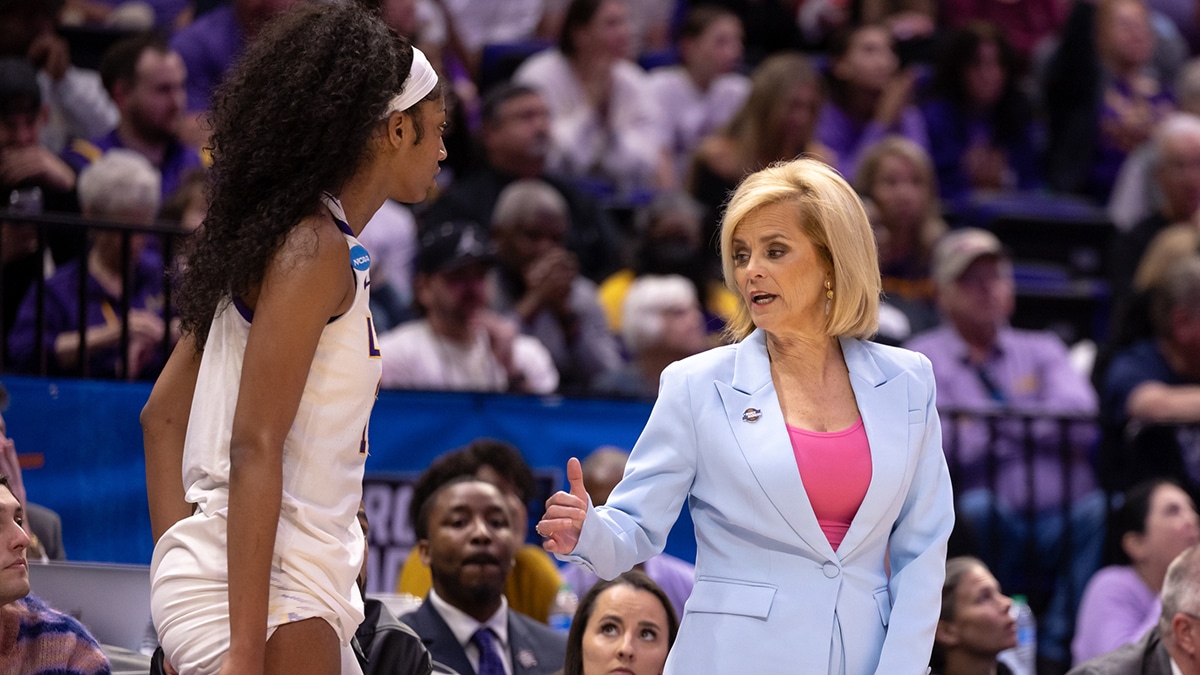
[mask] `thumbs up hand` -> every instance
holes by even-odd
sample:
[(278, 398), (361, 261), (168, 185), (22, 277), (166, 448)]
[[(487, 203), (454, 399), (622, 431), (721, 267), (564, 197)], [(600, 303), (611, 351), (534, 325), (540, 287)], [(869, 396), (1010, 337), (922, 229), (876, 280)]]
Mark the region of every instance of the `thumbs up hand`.
[(535, 529), (544, 539), (543, 547), (547, 552), (555, 554), (570, 554), (578, 542), (588, 507), (588, 495), (584, 486), (582, 468), (578, 459), (573, 457), (568, 462), (567, 471), (570, 493), (558, 491), (547, 500), (545, 513)]

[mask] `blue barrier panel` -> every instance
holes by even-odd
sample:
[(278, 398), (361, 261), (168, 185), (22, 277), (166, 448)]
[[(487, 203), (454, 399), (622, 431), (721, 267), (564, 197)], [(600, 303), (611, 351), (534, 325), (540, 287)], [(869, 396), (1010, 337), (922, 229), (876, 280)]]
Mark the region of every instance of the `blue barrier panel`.
[[(152, 550), (138, 415), (149, 393), (150, 384), (16, 377), (3, 379), (13, 402), (4, 417), (19, 454), (43, 453), (45, 466), (24, 471), (29, 499), (58, 511), (63, 518), (65, 546), (70, 559), (148, 564)], [(437, 455), (484, 435), (516, 444), (537, 473), (552, 476), (554, 484), (565, 487), (565, 466), (568, 456), (581, 457), (602, 444), (631, 448), (648, 417), (650, 406), (639, 402), (473, 394), (383, 391), (375, 407), (370, 426), (371, 453), (367, 461), (367, 474), (410, 473), (421, 471)], [(668, 541), (667, 552), (694, 561), (695, 541), (691, 522), (685, 508)]]

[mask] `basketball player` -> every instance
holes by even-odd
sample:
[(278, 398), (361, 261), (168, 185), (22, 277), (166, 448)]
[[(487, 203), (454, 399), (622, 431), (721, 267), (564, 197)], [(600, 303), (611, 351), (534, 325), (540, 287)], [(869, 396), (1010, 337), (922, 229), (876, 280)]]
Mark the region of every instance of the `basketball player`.
[(367, 423), (382, 371), (368, 304), (370, 255), (355, 238), (386, 198), (412, 203), (423, 199), (446, 154), (441, 138), (446, 113), (437, 75), (422, 54), (354, 4), (305, 3), (272, 22), (253, 42), (214, 99), (211, 204), (183, 278), (178, 301), (185, 334), (159, 378), (142, 413), (152, 527), (157, 541), (152, 562), (152, 613), (168, 663), (182, 673), (359, 673), (349, 642), (364, 614), (355, 582), (363, 551), (362, 530), (355, 519), (368, 443)]

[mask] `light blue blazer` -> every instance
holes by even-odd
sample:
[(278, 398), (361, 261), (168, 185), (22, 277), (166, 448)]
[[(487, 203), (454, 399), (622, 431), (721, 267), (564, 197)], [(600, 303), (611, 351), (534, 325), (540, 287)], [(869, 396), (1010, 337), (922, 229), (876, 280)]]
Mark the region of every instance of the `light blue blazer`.
[(942, 447), (932, 368), (927, 358), (914, 352), (852, 339), (840, 340), (871, 451), (872, 469), (868, 491), (838, 550), (834, 551), (819, 526), (802, 483), (770, 373), (764, 331), (757, 330), (737, 345), (721, 347), (673, 364), (662, 375), (659, 397), (621, 479), (605, 506), (589, 508), (576, 549), (561, 559), (583, 564), (608, 580), (659, 553), (686, 497), (689, 503), (697, 542), (696, 581), (665, 671), (675, 675), (789, 673), (815, 675), (840, 672), (848, 675), (926, 673), (939, 612), (947, 543), (954, 522), (951, 486)]

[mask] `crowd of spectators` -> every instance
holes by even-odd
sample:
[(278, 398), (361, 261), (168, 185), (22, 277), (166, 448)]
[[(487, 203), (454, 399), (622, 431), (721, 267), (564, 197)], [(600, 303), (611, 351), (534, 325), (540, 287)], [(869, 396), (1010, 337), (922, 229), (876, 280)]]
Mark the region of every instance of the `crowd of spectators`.
[[(448, 89), (448, 158), (432, 198), (419, 207), (385, 203), (361, 237), (372, 256), (372, 310), (385, 360), (383, 387), (654, 398), (663, 366), (719, 343), (732, 305), (714, 244), (724, 202), (742, 177), (773, 162), (807, 154), (832, 164), (852, 182), (868, 208), (879, 246), (885, 294), (880, 339), (922, 351), (932, 360), (944, 409), (1072, 417), (1070, 424), (967, 425), (954, 431), (960, 513), (974, 540), (1027, 538), (1064, 595), (1043, 598), (1042, 657), (1065, 667), (1075, 609), (1088, 576), (1099, 567), (1105, 516), (1138, 480), (1167, 478), (1192, 495), (1200, 484), (1200, 92), (1200, 30), (1196, 14), (1165, 0), (972, 1), (708, 0), (362, 0), (427, 53)], [(170, 307), (171, 272), (186, 264), (186, 235), (204, 223), (209, 99), (224, 73), (270, 18), (302, 0), (0, 0), (0, 178), (3, 286), (0, 372), (153, 379), (178, 334)], [(1081, 367), (1055, 333), (1014, 329), (1026, 271), (1008, 245), (963, 218), (972, 206), (1001, 198), (1082, 205), (1101, 215), (1112, 241), (1093, 277), (1113, 319), (1088, 336), (1097, 355)], [(1027, 564), (975, 549), (1006, 589), (1021, 585)], [(103, 55), (86, 56), (80, 34), (110, 42)], [(1051, 533), (1071, 533), (1065, 553)]]

